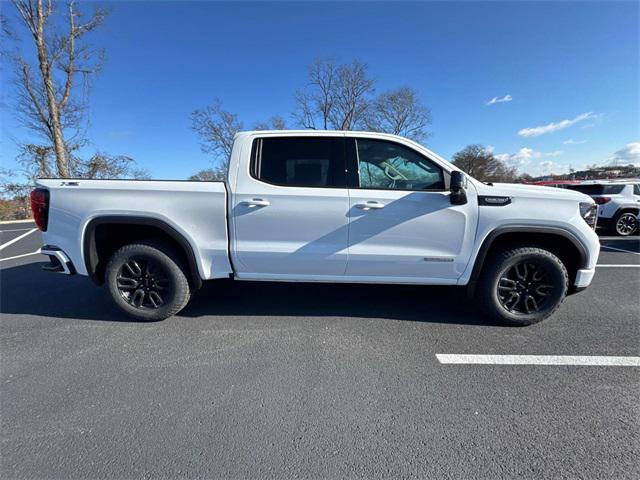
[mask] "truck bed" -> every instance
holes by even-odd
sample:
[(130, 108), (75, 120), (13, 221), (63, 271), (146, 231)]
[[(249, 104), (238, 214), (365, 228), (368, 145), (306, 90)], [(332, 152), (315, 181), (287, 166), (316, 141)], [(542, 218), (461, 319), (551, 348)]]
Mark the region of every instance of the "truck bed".
[(86, 227), (92, 220), (104, 217), (121, 217), (127, 221), (137, 218), (163, 222), (179, 232), (188, 242), (193, 250), (199, 273), (202, 279), (220, 278), (227, 277), (231, 271), (228, 254), (227, 205), (227, 190), (224, 182), (128, 180), (44, 179), (39, 179), (38, 185), (47, 188), (51, 194), (48, 230), (44, 234), (44, 243), (58, 246), (68, 254), (79, 274), (87, 274), (84, 249)]

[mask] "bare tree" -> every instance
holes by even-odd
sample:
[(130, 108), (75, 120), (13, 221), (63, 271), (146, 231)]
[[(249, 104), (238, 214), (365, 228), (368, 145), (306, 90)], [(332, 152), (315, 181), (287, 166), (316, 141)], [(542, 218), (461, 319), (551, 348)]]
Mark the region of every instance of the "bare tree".
[(97, 152), (87, 160), (74, 157), (71, 160), (70, 164), (72, 176), (77, 178), (98, 179), (138, 179), (142, 180), (150, 178), (150, 174), (144, 169), (137, 168), (134, 159), (128, 156), (122, 155), (110, 155), (101, 152)]
[(18, 164), (18, 168), (10, 169), (2, 169), (0, 175), (0, 195), (6, 198), (12, 198), (20, 191), (28, 193), (33, 187), (37, 178), (47, 178), (52, 176), (51, 167), (53, 152), (53, 147), (47, 145), (29, 144), (19, 144), (19, 152), (16, 158)]
[(69, 152), (75, 146), (81, 144), (85, 99), (76, 93), (76, 76), (82, 74), (85, 88), (88, 84), (88, 78), (99, 69), (102, 63), (102, 53), (86, 44), (85, 37), (101, 25), (106, 17), (106, 12), (100, 8), (95, 9), (86, 22), (82, 21), (83, 14), (77, 9), (75, 1), (71, 0), (66, 5), (66, 13), (61, 13), (57, 4), (50, 0), (12, 0), (22, 22), (32, 36), (36, 51), (38, 76), (32, 73), (32, 67), (24, 55), (17, 54), (16, 59), (19, 71), (18, 82), (18, 105), (19, 117), (27, 127), (48, 139), (54, 150), (57, 176), (68, 177), (70, 173)]
[(254, 125), (254, 130), (286, 130), (286, 123), (283, 117), (277, 115), (272, 117), (268, 121), (264, 122), (259, 122)]
[[(224, 177), (230, 159), (235, 135), (244, 128), (243, 122), (239, 120), (237, 114), (232, 113), (224, 108), (220, 100), (216, 99), (213, 103), (202, 109), (195, 110), (191, 115), (191, 128), (200, 136), (202, 152), (213, 154), (214, 167), (210, 169), (204, 169), (191, 176), (190, 180), (218, 180)], [(286, 130), (285, 120), (279, 115), (271, 117), (268, 121), (258, 122), (254, 125), (254, 130)], [(210, 178), (212, 174), (216, 178)]]
[(23, 144), (18, 146), (20, 150), (17, 159), (18, 163), (22, 166), (22, 174), (29, 179), (29, 185), (34, 184), (37, 178), (48, 178), (52, 177), (51, 162), (54, 148), (48, 145), (30, 144)]
[(219, 181), (224, 180), (225, 176), (225, 171), (218, 168), (207, 168), (199, 171), (189, 177), (188, 180), (193, 181)]
[(421, 141), (428, 137), (427, 127), (431, 122), (431, 112), (429, 108), (421, 103), (417, 92), (406, 86), (393, 91), (383, 92), (370, 105), (363, 125), (369, 130), (400, 135), (417, 141)]
[(243, 129), (243, 123), (239, 121), (237, 115), (229, 112), (224, 109), (220, 100), (215, 100), (213, 103), (203, 109), (195, 110), (191, 116), (191, 123), (192, 129), (201, 137), (201, 147), (203, 152), (213, 154), (217, 166), (226, 171), (231, 154), (234, 138), (237, 132)]
[(374, 81), (367, 76), (367, 64), (355, 61), (348, 64), (338, 65), (331, 59), (316, 59), (308, 68), (309, 81), (306, 87), (296, 93), (296, 109), (293, 117), (305, 128), (313, 128), (351, 130), (363, 121), (367, 110), (368, 101), (374, 90)]
[(367, 65), (354, 60), (351, 64), (341, 65), (337, 70), (337, 77), (333, 107), (330, 113), (330, 119), (332, 127), (341, 130), (351, 130), (361, 123), (365, 117), (368, 106), (368, 97), (374, 92), (374, 80), (367, 78)]
[(335, 86), (337, 74), (337, 68), (333, 59), (327, 58), (317, 58), (313, 63), (308, 66), (308, 84), (306, 88), (296, 92), (296, 100), (297, 108), (294, 116), (304, 128), (309, 128), (316, 129), (316, 122), (319, 122), (320, 128), (327, 130), (329, 125), (330, 115), (333, 108), (335, 97)]
[(466, 147), (453, 156), (453, 164), (470, 175), (478, 180), (486, 182), (511, 182), (515, 180), (516, 176), (516, 168), (509, 166), (502, 161), (496, 158), (484, 145), (474, 144)]

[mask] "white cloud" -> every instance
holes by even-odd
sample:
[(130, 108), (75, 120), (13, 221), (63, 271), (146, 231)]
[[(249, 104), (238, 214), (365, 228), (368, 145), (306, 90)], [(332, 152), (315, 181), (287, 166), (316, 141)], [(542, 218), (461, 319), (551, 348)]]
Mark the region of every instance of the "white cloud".
[(555, 150), (557, 151), (548, 152), (544, 154), (544, 156), (557, 157), (563, 154), (564, 152), (561, 150)]
[(592, 112), (585, 112), (572, 119), (566, 119), (556, 123), (550, 123), (546, 125), (526, 128), (524, 128), (518, 131), (518, 135), (525, 137), (534, 137), (548, 133), (564, 129), (584, 120), (595, 118), (597, 116)]
[(536, 165), (532, 171), (534, 176), (542, 175), (559, 174), (566, 173), (568, 169), (567, 166), (559, 164), (550, 160), (546, 160), (548, 161), (543, 161)]
[(586, 140), (577, 140), (569, 139), (563, 142), (564, 145), (576, 145), (583, 144), (587, 142)]
[(542, 154), (530, 148), (524, 147), (519, 150), (519, 151), (515, 153), (510, 155), (509, 160), (512, 164), (513, 163), (520, 165), (529, 163), (530, 160), (534, 158), (539, 158)]
[(506, 94), (505, 96), (501, 97), (494, 97), (485, 104), (487, 105), (491, 105), (499, 103), (505, 103), (510, 102), (514, 99), (513, 98), (510, 94)]
[(625, 147), (615, 152), (610, 159), (611, 163), (620, 164), (640, 164), (640, 142), (633, 142), (631, 143), (627, 143)]
[(495, 150), (495, 146), (491, 145), (489, 145), (485, 148), (485, 152), (488, 154), (490, 154), (494, 152)]
[[(512, 154), (497, 154), (495, 157), (511, 166), (519, 168), (525, 165), (530, 165), (532, 160), (547, 157), (557, 157), (565, 153), (561, 150), (545, 152), (536, 151), (528, 147), (524, 147)], [(537, 165), (541, 165), (544, 163), (549, 163), (547, 162), (542, 162)]]

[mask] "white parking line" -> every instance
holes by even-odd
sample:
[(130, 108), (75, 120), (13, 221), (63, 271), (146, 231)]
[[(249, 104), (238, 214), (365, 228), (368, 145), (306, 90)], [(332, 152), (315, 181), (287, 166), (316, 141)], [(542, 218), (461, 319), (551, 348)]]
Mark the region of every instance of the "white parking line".
[(37, 229), (38, 228), (34, 228), (32, 229), (31, 229), (27, 232), (9, 241), (4, 244), (0, 245), (0, 251), (9, 246), (17, 242), (23, 238), (36, 231)]
[(464, 354), (436, 354), (438, 361), (442, 364), (474, 364), (497, 365), (560, 365), (583, 366), (640, 366), (640, 357), (634, 356), (577, 356), (555, 355), (486, 355)]
[(29, 253), (5, 258), (1, 258), (0, 261), (1, 262), (5, 261), (12, 260), (25, 257), (30, 256), (37, 254), (41, 254), (40, 249), (37, 250), (37, 251)]
[(600, 240), (604, 240), (623, 241), (638, 241), (638, 237), (636, 236), (599, 236)]
[(622, 252), (627, 253), (638, 255), (640, 255), (640, 253), (623, 249), (618, 248), (605, 245), (601, 245), (601, 248), (605, 248), (614, 250)]
[(31, 228), (22, 228), (20, 229), (16, 229), (4, 230), (0, 230), (0, 233), (11, 232), (24, 231), (31, 230)]
[(597, 263), (596, 268), (640, 268), (640, 264), (598, 264)]

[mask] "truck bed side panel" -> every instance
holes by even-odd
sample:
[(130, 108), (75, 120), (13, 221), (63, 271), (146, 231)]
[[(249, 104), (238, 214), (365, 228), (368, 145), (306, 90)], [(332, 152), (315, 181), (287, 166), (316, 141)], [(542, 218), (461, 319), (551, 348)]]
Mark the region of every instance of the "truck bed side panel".
[(223, 182), (138, 181), (102, 180), (39, 180), (38, 184), (50, 190), (50, 206), (48, 230), (43, 234), (45, 244), (58, 246), (68, 254), (79, 274), (87, 274), (83, 250), (83, 244), (86, 227), (91, 220), (105, 216), (145, 217), (162, 221), (180, 233), (193, 249), (201, 278), (206, 279), (227, 277), (231, 272), (228, 253), (226, 202), (227, 192)]

